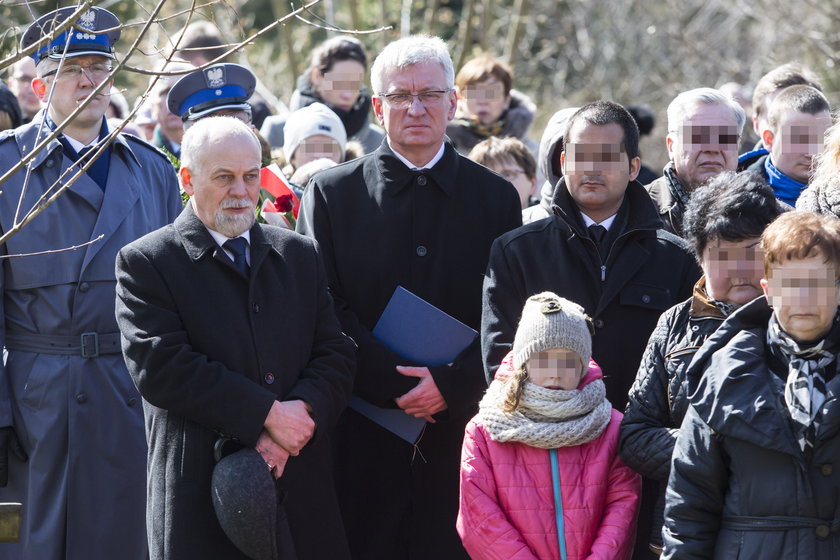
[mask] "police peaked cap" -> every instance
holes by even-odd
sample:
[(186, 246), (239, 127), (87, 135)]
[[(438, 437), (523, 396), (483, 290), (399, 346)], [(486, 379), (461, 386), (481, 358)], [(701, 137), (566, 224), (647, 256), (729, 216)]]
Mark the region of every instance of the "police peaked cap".
[[(79, 15), (76, 21), (68, 28), (31, 55), (37, 63), (47, 57), (54, 60), (87, 55), (98, 55), (113, 59), (113, 46), (119, 38), (121, 33), (119, 19), (107, 9), (93, 7)], [(71, 18), (77, 7), (69, 6), (55, 10), (41, 17), (28, 27), (21, 40), (20, 48), (25, 50)]]
[(167, 100), (169, 111), (180, 116), (185, 121), (196, 120), (223, 109), (251, 111), (248, 101), (256, 88), (256, 79), (253, 73), (241, 65), (230, 63), (220, 63), (185, 75), (174, 84), (168, 93)]

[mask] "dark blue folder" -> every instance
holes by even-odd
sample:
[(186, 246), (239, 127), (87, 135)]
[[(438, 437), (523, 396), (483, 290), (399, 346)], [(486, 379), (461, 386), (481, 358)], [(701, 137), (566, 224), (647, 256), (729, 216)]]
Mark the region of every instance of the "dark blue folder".
[[(477, 335), (476, 331), (402, 287), (398, 286), (372, 332), (375, 338), (389, 349), (412, 363), (433, 366), (449, 364), (468, 346), (472, 343)], [(405, 414), (401, 409), (386, 409), (375, 406), (354, 395), (349, 402), (350, 407), (412, 444), (416, 442), (425, 424), (425, 420)]]

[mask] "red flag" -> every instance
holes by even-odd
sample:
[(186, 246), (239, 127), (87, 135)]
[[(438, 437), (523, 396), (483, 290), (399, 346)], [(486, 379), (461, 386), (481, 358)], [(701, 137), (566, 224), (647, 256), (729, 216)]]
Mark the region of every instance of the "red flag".
[(292, 209), (293, 215), (297, 220), (300, 205), (300, 201), (291, 188), (286, 178), (275, 162), (261, 169), (260, 186), (277, 199), (290, 195), (293, 202), (293, 207)]

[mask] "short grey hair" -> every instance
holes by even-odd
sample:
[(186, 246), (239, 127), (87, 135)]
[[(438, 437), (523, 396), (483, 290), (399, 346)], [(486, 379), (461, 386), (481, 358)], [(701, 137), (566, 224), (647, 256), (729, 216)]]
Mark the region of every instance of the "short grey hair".
[(374, 61), (371, 71), (371, 83), (374, 95), (385, 93), (385, 87), (384, 80), (387, 73), (394, 70), (400, 70), (416, 64), (434, 62), (439, 63), (445, 73), (447, 88), (453, 89), (455, 76), (452, 60), (447, 47), (443, 40), (437, 37), (422, 35), (414, 35), (389, 43)]
[(667, 108), (668, 132), (676, 132), (690, 109), (700, 104), (711, 105), (724, 105), (731, 109), (735, 118), (739, 136), (741, 135), (746, 119), (745, 110), (732, 97), (717, 89), (705, 87), (690, 90), (677, 95)]
[(261, 148), (260, 143), (252, 129), (237, 118), (229, 116), (210, 116), (199, 120), (184, 133), (181, 145), (181, 154), (180, 163), (182, 168), (187, 168), (195, 172), (201, 168), (209, 141), (225, 136), (233, 136), (243, 138), (249, 138), (253, 143), (258, 162), (261, 157)]

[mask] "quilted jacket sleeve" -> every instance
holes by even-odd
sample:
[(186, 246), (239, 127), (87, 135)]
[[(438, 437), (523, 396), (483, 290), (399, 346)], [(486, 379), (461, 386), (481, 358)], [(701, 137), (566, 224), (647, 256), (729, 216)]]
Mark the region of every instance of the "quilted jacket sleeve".
[[(616, 452), (611, 466), (604, 512), (587, 560), (629, 560), (632, 554), (636, 533), (636, 521), (641, 493), (641, 476), (622, 462)], [(614, 410), (613, 415), (619, 415)]]
[(488, 443), (486, 433), (473, 420), (468, 424), (463, 444), (460, 480), (460, 506), (456, 526), (465, 548), (473, 560), (537, 560), (520, 533), (509, 521), (505, 513), (499, 505), (493, 469), (488, 453)]
[(661, 316), (645, 350), (637, 375), (628, 397), (628, 403), (621, 425), (619, 444), (620, 455), (625, 464), (647, 477), (661, 481), (667, 481), (671, 459), (678, 431), (672, 424), (668, 391), (669, 377), (665, 357), (668, 351), (668, 342), (676, 310), (680, 307), (674, 307)]

